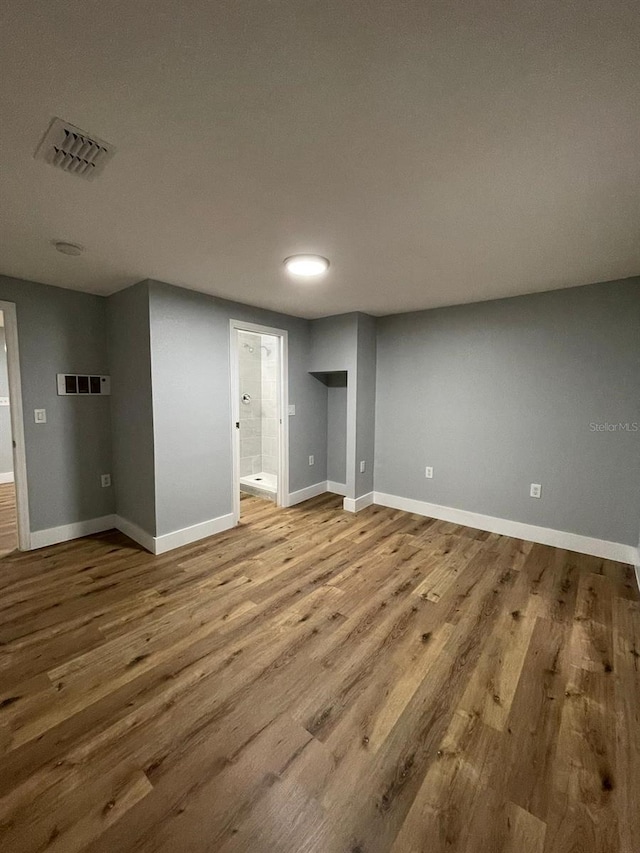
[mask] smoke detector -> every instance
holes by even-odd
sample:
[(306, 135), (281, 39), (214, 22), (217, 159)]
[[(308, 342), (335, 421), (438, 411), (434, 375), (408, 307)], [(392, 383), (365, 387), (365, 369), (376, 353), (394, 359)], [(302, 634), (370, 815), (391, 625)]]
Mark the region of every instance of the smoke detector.
[(100, 174), (115, 152), (114, 147), (95, 136), (84, 131), (59, 118), (54, 118), (34, 154), (34, 159), (44, 161), (57, 168), (80, 177), (91, 180)]

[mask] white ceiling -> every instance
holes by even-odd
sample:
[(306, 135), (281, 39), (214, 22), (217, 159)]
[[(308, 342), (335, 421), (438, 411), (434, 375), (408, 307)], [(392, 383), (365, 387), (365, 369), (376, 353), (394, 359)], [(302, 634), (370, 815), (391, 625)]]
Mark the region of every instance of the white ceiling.
[[(305, 317), (360, 310), (381, 314), (617, 279), (640, 273), (640, 4), (635, 0), (299, 0), (46, 0), (3, 0), (0, 24), (0, 272), (104, 295), (148, 277)], [(33, 159), (34, 150), (54, 115), (116, 145), (116, 155), (96, 182), (84, 182)], [(298, 251), (318, 252), (331, 258), (330, 274), (320, 282), (302, 285), (286, 278), (281, 259)], [(59, 255), (51, 240), (75, 241), (87, 247), (81, 259)]]

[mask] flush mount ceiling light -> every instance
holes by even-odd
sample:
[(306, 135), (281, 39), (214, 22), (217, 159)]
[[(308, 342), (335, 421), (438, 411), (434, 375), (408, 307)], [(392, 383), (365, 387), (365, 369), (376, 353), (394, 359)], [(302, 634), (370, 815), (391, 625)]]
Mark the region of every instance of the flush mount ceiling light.
[(299, 254), (288, 257), (284, 260), (284, 266), (291, 275), (298, 277), (310, 278), (319, 276), (325, 273), (329, 266), (329, 262), (327, 258), (318, 255), (304, 254)]
[(83, 251), (83, 247), (79, 245), (62, 241), (54, 241), (53, 244), (56, 250), (61, 253), (66, 255), (73, 256), (77, 256), (81, 255)]

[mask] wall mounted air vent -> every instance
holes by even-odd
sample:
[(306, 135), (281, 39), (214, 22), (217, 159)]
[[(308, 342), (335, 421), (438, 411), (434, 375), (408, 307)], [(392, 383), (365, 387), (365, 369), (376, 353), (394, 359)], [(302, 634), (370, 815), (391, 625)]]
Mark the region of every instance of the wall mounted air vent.
[(110, 376), (100, 375), (83, 375), (57, 374), (57, 387), (58, 395), (110, 395), (111, 391), (110, 382)]
[(35, 159), (44, 161), (71, 174), (88, 179), (92, 179), (99, 175), (113, 155), (115, 150), (113, 146), (89, 134), (58, 118), (54, 118), (49, 128), (42, 139), (34, 155)]

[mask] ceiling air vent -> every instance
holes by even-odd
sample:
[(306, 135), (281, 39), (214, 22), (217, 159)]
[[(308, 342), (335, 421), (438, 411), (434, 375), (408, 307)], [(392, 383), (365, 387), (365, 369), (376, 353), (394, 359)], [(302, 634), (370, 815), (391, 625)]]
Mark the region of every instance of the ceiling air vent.
[(54, 118), (39, 145), (34, 155), (35, 159), (44, 161), (69, 173), (88, 179), (92, 179), (101, 173), (104, 167), (114, 154), (113, 146), (93, 136), (58, 118)]

